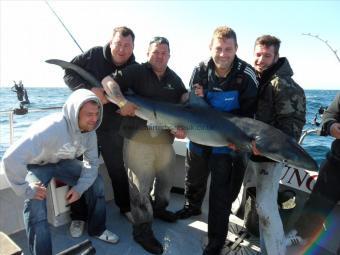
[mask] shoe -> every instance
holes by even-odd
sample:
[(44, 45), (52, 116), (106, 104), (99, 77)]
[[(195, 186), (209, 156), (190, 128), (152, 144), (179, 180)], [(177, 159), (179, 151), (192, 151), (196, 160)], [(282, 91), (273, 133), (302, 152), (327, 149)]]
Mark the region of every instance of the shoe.
[(214, 255), (221, 254), (221, 250), (223, 249), (223, 245), (221, 246), (212, 247), (209, 243), (204, 249), (203, 251), (203, 255)]
[(123, 213), (123, 214), (129, 222), (133, 224), (134, 222), (134, 220), (131, 212), (130, 211), (128, 212)]
[(285, 238), (286, 238), (286, 246), (294, 246), (303, 245), (307, 242), (302, 237), (297, 234), (297, 230), (293, 229), (287, 234)]
[(69, 228), (70, 235), (74, 238), (76, 238), (81, 237), (84, 231), (85, 223), (84, 221), (78, 220), (73, 220)]
[(94, 236), (97, 238), (103, 241), (115, 244), (116, 243), (119, 241), (119, 237), (117, 235), (106, 229), (100, 236)]
[(154, 210), (153, 214), (154, 218), (157, 218), (167, 222), (171, 222), (172, 223), (177, 221), (177, 217), (176, 214), (170, 211), (163, 209), (165, 210)]
[(134, 240), (141, 245), (144, 249), (150, 253), (155, 254), (162, 254), (163, 252), (163, 247), (159, 241), (153, 236), (153, 233), (149, 234), (147, 234), (138, 236), (134, 236)]
[(186, 219), (192, 216), (196, 216), (202, 214), (201, 209), (189, 207), (187, 207), (186, 206), (180, 210), (176, 212), (176, 215), (178, 219)]

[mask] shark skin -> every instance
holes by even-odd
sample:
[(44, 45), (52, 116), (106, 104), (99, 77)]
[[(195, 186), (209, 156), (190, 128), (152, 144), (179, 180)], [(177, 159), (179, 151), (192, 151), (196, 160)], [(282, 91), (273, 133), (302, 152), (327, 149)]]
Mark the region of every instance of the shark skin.
[[(318, 166), (314, 159), (293, 139), (279, 130), (263, 122), (254, 119), (243, 117), (238, 117), (232, 114), (218, 111), (208, 105), (203, 98), (195, 96), (194, 93), (190, 93), (190, 100), (185, 104), (173, 104), (160, 102), (134, 95), (126, 96), (126, 99), (138, 106), (135, 115), (147, 121), (149, 126), (155, 129), (176, 129), (180, 127), (184, 129), (189, 140), (199, 144), (216, 147), (226, 146), (233, 143), (239, 151), (252, 152), (252, 141), (255, 141), (256, 147), (261, 153), (261, 155), (293, 167), (317, 171)], [(69, 68), (75, 71), (91, 84), (97, 87), (100, 82), (95, 79), (92, 75), (80, 67), (68, 62), (59, 60), (48, 60), (45, 62), (58, 65), (65, 69)], [(113, 98), (110, 94), (111, 88), (104, 88), (107, 94), (108, 99), (113, 102)]]
[(150, 126), (154, 129), (166, 129), (175, 130), (180, 127), (185, 130), (187, 138), (196, 143), (216, 147), (226, 146), (229, 144), (235, 144), (237, 148), (243, 151), (251, 151), (251, 140), (244, 132), (228, 119), (223, 117), (221, 113), (208, 106), (203, 108), (192, 107), (190, 103), (186, 104), (174, 104), (161, 102), (152, 100), (135, 95), (131, 96), (125, 96), (127, 100), (139, 106), (135, 113), (137, 116), (147, 121), (149, 126)]
[(229, 113), (217, 111), (209, 106), (204, 99), (197, 97), (191, 92), (189, 102), (183, 105), (159, 102), (137, 96), (126, 96), (126, 99), (135, 104), (139, 107), (136, 113), (136, 115), (161, 128), (175, 129), (179, 127), (183, 128), (186, 132), (188, 139), (199, 144), (216, 147), (223, 146), (228, 146), (228, 144), (235, 144), (239, 151), (252, 152), (252, 146), (251, 142), (255, 140), (256, 148), (262, 153), (260, 154), (278, 162), (282, 162), (289, 166), (317, 171), (318, 167), (315, 161), (296, 141), (281, 131), (263, 122), (254, 119), (243, 117), (238, 117)]
[(306, 169), (313, 171), (318, 171), (318, 166), (315, 160), (304, 150), (302, 146), (297, 143), (293, 138), (287, 135), (280, 130), (275, 128), (272, 126), (260, 121), (254, 119), (246, 118), (239, 117), (228, 114), (227, 118), (243, 131), (247, 136), (252, 138), (255, 141), (256, 147), (261, 153), (264, 156), (278, 162), (282, 162), (287, 165), (292, 167)]

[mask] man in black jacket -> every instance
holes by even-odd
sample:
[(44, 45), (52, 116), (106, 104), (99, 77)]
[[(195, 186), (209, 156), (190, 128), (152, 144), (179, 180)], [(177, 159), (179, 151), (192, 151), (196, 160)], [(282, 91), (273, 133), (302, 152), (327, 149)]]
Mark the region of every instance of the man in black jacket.
[(304, 244), (308, 246), (314, 242), (318, 238), (323, 226), (325, 219), (331, 212), (340, 200), (340, 185), (339, 187), (340, 176), (340, 96), (339, 92), (322, 116), (323, 122), (321, 133), (321, 135), (332, 135), (335, 139), (332, 143), (330, 152), (327, 154), (326, 159), (321, 166), (318, 177), (311, 194), (305, 204), (301, 215), (295, 224), (295, 229), (291, 230), (286, 239), (287, 245)]
[[(134, 104), (126, 100), (121, 92), (130, 89), (136, 94), (156, 101), (172, 103), (184, 102), (188, 97), (187, 91), (180, 77), (167, 66), (170, 56), (170, 49), (169, 42), (166, 38), (157, 36), (150, 41), (147, 56), (148, 61), (140, 65), (129, 66), (112, 76), (108, 76), (103, 79), (102, 83), (111, 100), (120, 107), (120, 113), (124, 116), (131, 116), (124, 119), (121, 132), (125, 139), (123, 151), (130, 184), (131, 211), (134, 219), (133, 228), (133, 239), (151, 254), (163, 254), (163, 245), (155, 238), (152, 228), (153, 217), (169, 222), (175, 222), (177, 218), (174, 213), (166, 209), (169, 203), (173, 172), (175, 165), (175, 153), (172, 145), (175, 137), (183, 139), (185, 137), (184, 130), (176, 130), (172, 131), (160, 128), (157, 133), (152, 133), (153, 129), (148, 127), (146, 121), (134, 115), (137, 108)], [(150, 196), (150, 189), (154, 190)]]
[[(98, 146), (105, 163), (109, 175), (111, 179), (114, 195), (115, 202), (120, 209), (120, 212), (126, 216), (132, 222), (132, 216), (130, 212), (130, 205), (128, 181), (126, 171), (124, 165), (122, 152), (123, 144), (123, 139), (118, 133), (122, 119), (121, 115), (117, 114), (118, 107), (114, 104), (110, 103), (105, 97), (103, 88), (92, 87), (89, 83), (73, 71), (69, 69), (65, 71), (64, 81), (72, 91), (81, 88), (85, 88), (94, 92), (101, 101), (103, 105), (103, 120), (101, 125), (97, 130)], [(100, 81), (106, 76), (115, 72), (129, 65), (136, 64), (133, 53), (135, 36), (132, 30), (126, 27), (116, 27), (113, 31), (112, 40), (103, 47), (93, 47), (86, 52), (75, 57), (71, 62), (83, 68), (92, 74)], [(72, 222), (70, 228), (71, 236), (78, 237), (82, 235), (84, 224), (87, 218), (84, 200), (82, 199), (77, 203), (71, 204), (71, 214)]]

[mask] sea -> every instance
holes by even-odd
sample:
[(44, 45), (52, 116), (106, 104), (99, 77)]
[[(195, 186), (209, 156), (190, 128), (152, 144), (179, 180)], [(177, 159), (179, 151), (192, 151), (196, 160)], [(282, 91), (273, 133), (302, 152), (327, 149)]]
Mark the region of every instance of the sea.
[[(38, 119), (53, 112), (60, 111), (62, 109), (55, 109), (55, 107), (61, 107), (71, 92), (67, 87), (63, 88), (63, 87), (54, 88), (46, 87), (33, 88), (27, 87), (28, 96), (30, 103), (24, 106), (28, 108), (28, 113), (24, 115), (13, 115), (13, 123), (14, 131), (11, 139), (14, 141), (21, 137), (27, 128)], [(2, 158), (3, 154), (10, 144), (10, 129), (9, 122), (10, 114), (15, 108), (19, 108), (19, 104), (16, 93), (11, 91), (10, 87), (0, 87), (0, 94), (0, 158)], [(303, 130), (311, 130), (321, 128), (314, 123), (322, 121), (319, 111), (320, 108), (326, 108), (331, 102), (339, 91), (340, 90), (306, 90), (307, 108), (306, 124)], [(302, 145), (319, 164), (323, 161), (333, 139), (332, 137), (322, 137), (315, 133), (306, 136), (302, 144)]]

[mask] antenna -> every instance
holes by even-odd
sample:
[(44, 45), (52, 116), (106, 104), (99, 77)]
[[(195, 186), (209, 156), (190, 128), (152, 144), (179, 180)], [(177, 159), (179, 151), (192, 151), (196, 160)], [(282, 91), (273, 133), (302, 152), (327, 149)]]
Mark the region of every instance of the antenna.
[(54, 10), (50, 5), (47, 0), (45, 0), (45, 2), (48, 6), (52, 12), (57, 18), (62, 25), (69, 35), (73, 40), (81, 51), (83, 54), (84, 52), (76, 40), (71, 33), (67, 28), (63, 22)]
[(302, 33), (302, 35), (313, 37), (321, 41), (327, 45), (330, 50), (334, 53), (339, 63), (340, 63), (340, 59), (337, 53), (337, 50), (333, 49), (330, 44), (329, 44), (327, 40), (325, 40), (320, 37), (318, 36), (320, 35), (314, 35), (310, 33)]

